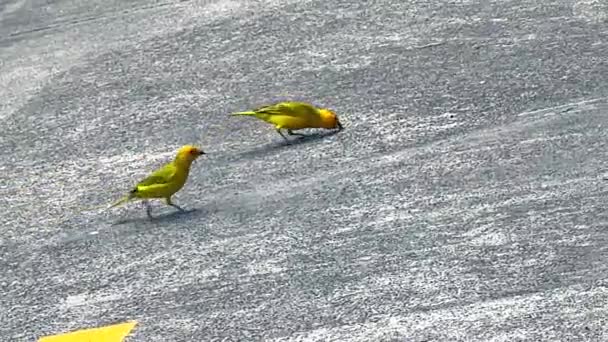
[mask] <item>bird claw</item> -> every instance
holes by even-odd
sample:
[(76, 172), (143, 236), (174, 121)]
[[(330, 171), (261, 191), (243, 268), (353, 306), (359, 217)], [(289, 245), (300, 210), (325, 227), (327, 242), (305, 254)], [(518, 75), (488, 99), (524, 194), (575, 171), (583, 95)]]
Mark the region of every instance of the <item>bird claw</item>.
[(173, 207), (180, 211), (181, 212), (186, 212), (186, 210), (181, 207), (177, 205), (172, 203), (168, 203), (168, 205)]

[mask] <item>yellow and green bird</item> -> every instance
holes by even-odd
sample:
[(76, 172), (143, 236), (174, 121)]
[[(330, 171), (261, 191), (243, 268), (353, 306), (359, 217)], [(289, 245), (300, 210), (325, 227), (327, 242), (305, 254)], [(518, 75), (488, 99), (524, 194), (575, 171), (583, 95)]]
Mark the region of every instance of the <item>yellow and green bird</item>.
[(141, 199), (145, 203), (147, 216), (152, 218), (150, 205), (147, 200), (155, 198), (164, 199), (167, 205), (174, 207), (181, 211), (185, 210), (171, 202), (171, 197), (183, 187), (187, 180), (192, 162), (205, 153), (200, 148), (190, 145), (185, 145), (180, 148), (172, 161), (164, 165), (139, 182), (127, 195), (111, 205), (108, 209), (125, 203), (132, 200)]
[(294, 130), (309, 128), (316, 128), (335, 129), (342, 130), (343, 128), (336, 114), (332, 111), (326, 108), (319, 108), (308, 103), (293, 101), (284, 101), (254, 109), (250, 111), (238, 112), (229, 114), (233, 116), (243, 115), (248, 116), (252, 116), (274, 125), (277, 132), (286, 140), (288, 140), (280, 130), (285, 129), (289, 135), (293, 135), (304, 136), (304, 134), (294, 133)]

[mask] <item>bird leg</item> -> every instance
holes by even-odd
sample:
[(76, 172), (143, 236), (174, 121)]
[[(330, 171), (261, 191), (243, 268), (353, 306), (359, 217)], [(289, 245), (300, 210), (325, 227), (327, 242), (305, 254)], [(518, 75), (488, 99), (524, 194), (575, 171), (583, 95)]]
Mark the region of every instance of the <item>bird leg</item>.
[(289, 141), (286, 136), (282, 133), (280, 128), (277, 128), (276, 130), (285, 140), (289, 142)]
[(154, 218), (151, 213), (151, 208), (152, 210), (150, 203), (146, 200), (143, 201), (143, 202), (146, 208), (146, 213), (149, 218), (152, 219)]
[(166, 204), (175, 208), (182, 212), (185, 212), (185, 210), (179, 206), (173, 203), (172, 202), (170, 197), (169, 197), (167, 198), (166, 199)]
[(287, 130), (288, 134), (288, 135), (295, 136), (306, 137), (306, 135), (301, 133), (295, 133), (291, 130), (289, 129)]

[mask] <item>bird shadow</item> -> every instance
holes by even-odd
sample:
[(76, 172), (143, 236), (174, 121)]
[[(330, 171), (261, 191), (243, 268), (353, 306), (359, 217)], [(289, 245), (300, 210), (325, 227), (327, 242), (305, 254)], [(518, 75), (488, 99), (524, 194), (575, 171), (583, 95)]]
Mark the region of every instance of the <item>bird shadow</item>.
[(114, 226), (118, 225), (122, 225), (132, 223), (159, 223), (170, 222), (175, 223), (182, 222), (186, 220), (191, 219), (198, 217), (204, 213), (204, 210), (195, 208), (182, 211), (177, 210), (167, 214), (161, 215), (153, 215), (152, 218), (145, 216), (146, 217), (129, 218), (120, 220), (113, 223)]
[(340, 132), (339, 130), (334, 130), (330, 131), (307, 134), (302, 136), (299, 136), (294, 139), (293, 138), (288, 141), (283, 140), (279, 142), (270, 143), (263, 146), (239, 153), (239, 156), (246, 157), (260, 157), (281, 149), (310, 143), (315, 142), (334, 135)]

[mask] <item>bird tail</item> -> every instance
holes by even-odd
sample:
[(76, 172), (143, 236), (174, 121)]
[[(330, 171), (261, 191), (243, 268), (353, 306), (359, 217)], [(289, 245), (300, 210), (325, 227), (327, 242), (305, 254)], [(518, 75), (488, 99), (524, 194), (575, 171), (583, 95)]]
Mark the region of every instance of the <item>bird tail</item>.
[(254, 111), (245, 111), (243, 112), (236, 112), (229, 114), (232, 116), (238, 116), (242, 115), (247, 116), (257, 116), (255, 115), (259, 114)]
[(132, 194), (128, 194), (110, 205), (111, 206), (107, 206), (107, 204), (100, 205), (92, 207), (85, 208), (81, 211), (90, 211), (104, 208), (104, 211), (112, 208), (126, 203), (132, 199), (134, 199), (133, 198)]
[(107, 209), (109, 209), (126, 203), (133, 198), (131, 194), (130, 194), (121, 198), (115, 202), (110, 205)]

